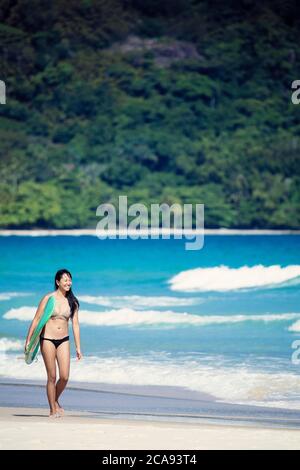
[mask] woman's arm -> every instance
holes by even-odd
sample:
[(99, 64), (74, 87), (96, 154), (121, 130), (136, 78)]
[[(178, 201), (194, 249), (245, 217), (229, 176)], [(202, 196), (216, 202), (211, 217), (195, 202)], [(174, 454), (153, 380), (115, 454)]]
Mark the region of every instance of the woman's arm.
[(76, 349), (76, 355), (79, 361), (82, 357), (82, 355), (80, 347), (80, 332), (78, 316), (78, 308), (76, 308), (75, 312), (72, 319), (72, 325), (74, 338)]
[(35, 315), (29, 328), (25, 344), (24, 350), (26, 351), (26, 349), (30, 341), (32, 335), (42, 315), (47, 302), (49, 297), (49, 293), (42, 298), (42, 299), (39, 304)]

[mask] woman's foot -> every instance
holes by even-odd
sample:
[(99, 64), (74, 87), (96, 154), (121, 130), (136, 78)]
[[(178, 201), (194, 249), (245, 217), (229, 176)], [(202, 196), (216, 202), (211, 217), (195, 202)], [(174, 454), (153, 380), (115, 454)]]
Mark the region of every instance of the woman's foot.
[(57, 401), (56, 404), (56, 413), (60, 415), (61, 417), (64, 413), (64, 410)]
[(60, 417), (61, 415), (57, 412), (56, 411), (54, 412), (50, 411), (49, 418), (51, 419), (55, 419)]

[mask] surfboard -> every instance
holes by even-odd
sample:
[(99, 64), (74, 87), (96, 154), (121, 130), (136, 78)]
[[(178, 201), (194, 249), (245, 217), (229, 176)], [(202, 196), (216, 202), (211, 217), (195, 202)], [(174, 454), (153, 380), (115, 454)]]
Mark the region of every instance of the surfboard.
[(46, 304), (42, 315), (32, 335), (31, 339), (25, 352), (25, 362), (30, 365), (34, 360), (39, 350), (40, 344), (40, 336), (44, 326), (50, 318), (53, 312), (55, 304), (55, 300), (54, 295), (51, 295), (48, 300)]

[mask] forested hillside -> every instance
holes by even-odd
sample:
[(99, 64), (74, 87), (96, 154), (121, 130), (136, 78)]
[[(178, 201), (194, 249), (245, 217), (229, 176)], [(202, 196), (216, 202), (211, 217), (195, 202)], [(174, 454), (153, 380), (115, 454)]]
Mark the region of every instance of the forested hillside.
[(205, 203), (205, 227), (252, 228), (300, 228), (300, 107), (291, 103), (291, 82), (300, 78), (300, 15), (297, 1), (135, 0), (0, 0), (0, 79), (6, 81), (6, 105), (0, 105), (0, 223), (2, 228), (65, 228), (94, 227), (98, 221), (95, 211), (100, 202), (117, 202), (119, 195), (128, 195), (128, 202)]

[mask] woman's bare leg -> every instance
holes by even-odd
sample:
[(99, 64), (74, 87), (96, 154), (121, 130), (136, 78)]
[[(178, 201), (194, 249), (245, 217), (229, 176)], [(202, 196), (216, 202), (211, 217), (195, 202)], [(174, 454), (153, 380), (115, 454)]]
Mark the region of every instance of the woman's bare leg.
[(55, 397), (56, 393), (55, 385), (56, 381), (56, 364), (55, 359), (56, 353), (56, 349), (52, 342), (43, 340), (41, 344), (41, 351), (44, 361), (47, 373), (48, 380), (47, 381), (47, 394), (50, 410), (50, 416), (55, 415), (56, 411)]
[(70, 366), (70, 341), (66, 341), (57, 347), (56, 356), (58, 364), (59, 370), (59, 379), (56, 385), (56, 394), (55, 398), (56, 404), (56, 412), (63, 413), (63, 409), (60, 405), (58, 401), (59, 398), (66, 386), (69, 378)]

